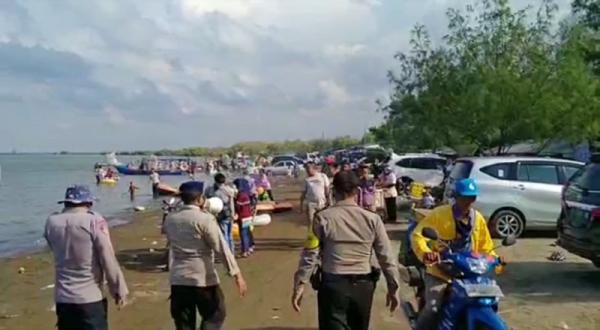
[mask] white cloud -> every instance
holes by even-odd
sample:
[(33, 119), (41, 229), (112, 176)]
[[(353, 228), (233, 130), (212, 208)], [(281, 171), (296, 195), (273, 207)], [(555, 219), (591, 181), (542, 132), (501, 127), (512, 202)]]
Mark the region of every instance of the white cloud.
[[(74, 149), (104, 149), (104, 144), (125, 149), (147, 149), (196, 145), (226, 145), (245, 139), (259, 139), (254, 131), (248, 133), (247, 126), (259, 127), (263, 138), (307, 138), (348, 134), (361, 135), (367, 125), (375, 125), (380, 118), (373, 102), (388, 91), (387, 70), (395, 66), (394, 53), (408, 48), (409, 31), (418, 22), (423, 23), (439, 36), (447, 29), (444, 14), (448, 5), (464, 7), (465, 0), (179, 0), (153, 1), (141, 0), (49, 1), (3, 0), (0, 4), (0, 109), (6, 114), (0, 122), (0, 132), (11, 132), (11, 143), (0, 139), (0, 150), (15, 147), (23, 151), (35, 141), (36, 147), (49, 150)], [(58, 117), (73, 124), (69, 129), (85, 137), (75, 147), (67, 137), (43, 138), (48, 129), (36, 121), (23, 120), (25, 108), (32, 113), (38, 111), (58, 122)], [(85, 132), (101, 129), (107, 132), (102, 139)], [(538, 4), (538, 0), (513, 0), (521, 7), (526, 3)], [(559, 0), (562, 10), (568, 10), (569, 0)], [(21, 130), (13, 129), (14, 123), (19, 123)]]
[(112, 106), (107, 106), (103, 110), (107, 117), (108, 122), (112, 125), (119, 126), (125, 125), (127, 121), (123, 114), (116, 108)]
[(344, 104), (350, 101), (351, 99), (350, 95), (347, 92), (344, 87), (340, 85), (334, 81), (330, 80), (324, 80), (319, 82), (319, 87), (331, 104), (336, 105), (340, 104)]
[(324, 51), (326, 55), (333, 56), (348, 57), (356, 55), (362, 52), (366, 47), (364, 44), (350, 44), (352, 45), (344, 44), (337, 44), (335, 45), (326, 45)]

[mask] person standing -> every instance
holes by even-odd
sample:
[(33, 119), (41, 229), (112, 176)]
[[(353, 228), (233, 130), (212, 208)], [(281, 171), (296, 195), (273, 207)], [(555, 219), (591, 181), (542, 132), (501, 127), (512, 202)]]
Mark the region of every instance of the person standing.
[(128, 192), (130, 196), (130, 201), (135, 201), (135, 194), (138, 189), (139, 191), (139, 187), (136, 186), (133, 182), (134, 181), (130, 181), (128, 189)]
[(274, 202), (274, 199), (270, 182), (266, 172), (264, 168), (261, 168), (258, 175), (255, 180), (255, 184), (256, 188), (263, 188), (266, 192), (268, 195), (270, 200)]
[(396, 187), (396, 176), (393, 172), (391, 167), (386, 165), (382, 173), (379, 178), (379, 184), (383, 190), (384, 199), (385, 201), (387, 218), (388, 222), (396, 222), (397, 218), (397, 199), (398, 193)]
[(185, 182), (180, 186), (181, 198), (184, 204), (179, 210), (169, 214), (166, 219), (164, 227), (170, 246), (171, 264), (170, 268), (171, 302), (170, 311), (177, 330), (196, 330), (196, 309), (202, 318), (200, 329), (221, 329), (226, 316), (225, 302), (215, 264), (215, 255), (219, 257), (226, 269), (229, 275), (235, 278), (235, 282), (240, 296), (245, 296), (247, 289), (246, 283), (225, 238), (222, 234), (214, 216), (203, 210), (204, 200), (203, 194), (204, 183), (196, 181)]
[(247, 180), (239, 178), (233, 181), (238, 192), (235, 198), (235, 204), (236, 220), (238, 227), (241, 244), (241, 251), (240, 255), (243, 259), (249, 257), (253, 250), (254, 241), (252, 235), (251, 227), (253, 219), (253, 207), (249, 191), (251, 190)]
[(160, 180), (160, 176), (157, 171), (153, 169), (150, 175), (150, 180), (152, 184), (152, 188), (153, 198), (156, 199), (159, 197), (159, 190)]
[(217, 173), (214, 177), (214, 184), (210, 187), (208, 187), (205, 194), (207, 198), (216, 197), (222, 200), (224, 206), (222, 211), (218, 214), (217, 219), (224, 237), (233, 254), (234, 248), (234, 244), (232, 234), (232, 227), (235, 216), (235, 197), (237, 193), (234, 188), (227, 185), (225, 175), (221, 173)]
[(376, 191), (375, 184), (374, 180), (370, 176), (369, 169), (369, 165), (365, 164), (361, 164), (359, 168), (359, 186), (358, 205), (372, 212), (376, 211), (375, 208), (375, 195)]
[(60, 212), (50, 215), (46, 222), (44, 236), (54, 256), (55, 268), (55, 296), (57, 321), (57, 329), (62, 330), (75, 330), (79, 329), (100, 330), (108, 330), (107, 313), (107, 301), (103, 294), (104, 280), (108, 283), (109, 292), (118, 308), (122, 308), (126, 303), (127, 296), (129, 292), (122, 272), (117, 261), (110, 238), (108, 225), (105, 219), (99, 214), (91, 210), (95, 199), (87, 186), (76, 185), (67, 189), (64, 200), (60, 202), (64, 204), (64, 209)]
[(326, 207), (328, 203), (329, 189), (329, 180), (327, 176), (319, 172), (315, 164), (311, 162), (306, 164), (307, 178), (305, 179), (304, 188), (300, 198), (301, 213), (307, 212), (309, 227), (312, 223), (314, 218), (314, 214), (318, 211)]
[[(394, 254), (382, 220), (378, 215), (359, 207), (356, 203), (359, 181), (358, 177), (352, 172), (341, 172), (336, 175), (333, 182), (336, 198), (336, 204), (317, 213), (299, 262), (298, 269), (294, 276), (294, 283), (292, 299), (292, 307), (299, 312), (306, 284), (310, 281), (318, 291), (318, 307), (319, 329), (334, 330), (368, 330), (373, 297), (377, 282), (381, 273), (385, 276), (388, 290), (386, 304), (393, 312), (399, 304), (397, 293), (399, 285), (399, 276)], [(316, 267), (321, 267), (321, 280), (312, 278)], [(373, 267), (375, 255), (381, 269)], [(317, 266), (319, 260), (323, 266)]]

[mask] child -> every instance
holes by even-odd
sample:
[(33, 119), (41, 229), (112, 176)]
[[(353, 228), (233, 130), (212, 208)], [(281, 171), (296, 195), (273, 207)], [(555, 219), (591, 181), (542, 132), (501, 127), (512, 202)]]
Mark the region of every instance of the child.
[(426, 188), (424, 191), (422, 202), (423, 206), (423, 208), (428, 209), (432, 209), (435, 205), (435, 200), (433, 196), (432, 196), (429, 188)]
[(249, 192), (250, 188), (246, 180), (235, 180), (234, 183), (238, 191), (238, 192), (235, 198), (235, 205), (236, 221), (239, 228), (239, 233), (241, 244), (241, 258), (248, 258), (253, 251), (253, 242), (254, 242), (251, 230), (252, 221), (253, 219), (252, 204)]
[(135, 191), (139, 189), (139, 187), (135, 186), (133, 182), (131, 181), (130, 180), (128, 191), (129, 191), (130, 199), (133, 202), (135, 199)]
[(267, 191), (262, 187), (257, 187), (257, 197), (258, 201), (264, 202), (265, 201), (272, 201)]

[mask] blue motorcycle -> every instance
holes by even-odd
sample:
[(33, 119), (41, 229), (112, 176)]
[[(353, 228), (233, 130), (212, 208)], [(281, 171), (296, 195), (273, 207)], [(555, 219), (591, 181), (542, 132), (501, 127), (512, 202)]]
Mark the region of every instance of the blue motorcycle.
[[(496, 267), (501, 264), (499, 258), (489, 255), (471, 252), (455, 253), (446, 245), (447, 249), (440, 254), (441, 260), (438, 266), (443, 272), (452, 278), (447, 290), (445, 301), (440, 312), (440, 316), (437, 330), (454, 330), (458, 329), (473, 330), (502, 330), (509, 329), (498, 314), (498, 303), (503, 294), (492, 275)], [(406, 301), (402, 303), (403, 310), (409, 321), (412, 329), (414, 329), (419, 315), (418, 311), (422, 310), (424, 303), (424, 267), (408, 267), (403, 277), (410, 286), (416, 288), (416, 300), (417, 306), (416, 310), (411, 302)], [(439, 240), (438, 233), (430, 228), (424, 228), (422, 233), (426, 238), (446, 244)], [(514, 245), (517, 239), (513, 236), (508, 236), (502, 242), (502, 246)]]

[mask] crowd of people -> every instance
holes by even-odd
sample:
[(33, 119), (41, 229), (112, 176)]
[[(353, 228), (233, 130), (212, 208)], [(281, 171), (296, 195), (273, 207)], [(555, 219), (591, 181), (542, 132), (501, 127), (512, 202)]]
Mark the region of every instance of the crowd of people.
[[(387, 221), (396, 221), (396, 179), (390, 168), (384, 168), (378, 176), (371, 175), (369, 166), (361, 166), (355, 170), (345, 164), (331, 164), (328, 169), (333, 180), (323, 170), (320, 164), (309, 162), (306, 166), (306, 176), (300, 198), (301, 212), (306, 215), (307, 236), (293, 283), (292, 307), (299, 312), (307, 284), (318, 291), (319, 329), (368, 329), (375, 286), (382, 274), (387, 284), (387, 305), (392, 312), (399, 306), (398, 292), (399, 282), (398, 265), (381, 217), (376, 213), (378, 190), (384, 201)], [(232, 228), (237, 224), (240, 235), (240, 258), (248, 258), (254, 251), (254, 238), (250, 229), (257, 203), (262, 198), (273, 199), (270, 182), (264, 172), (253, 175), (247, 169), (230, 183), (224, 174), (216, 173), (213, 184), (207, 187), (201, 181), (188, 181), (179, 187), (182, 206), (167, 215), (163, 224), (163, 231), (169, 243), (169, 268), (171, 288), (171, 313), (176, 329), (196, 329), (196, 311), (201, 315), (201, 329), (221, 329), (225, 319), (225, 301), (215, 263), (217, 257), (232, 277), (241, 296), (247, 293), (247, 285), (236, 259)], [(102, 295), (103, 280), (107, 281), (110, 294), (118, 307), (125, 306), (129, 292), (110, 241), (108, 225), (105, 219), (92, 209), (94, 198), (86, 185), (67, 188), (64, 200), (64, 209), (47, 219), (45, 237), (54, 255), (56, 267), (55, 297), (58, 329), (107, 329), (107, 299)], [(466, 185), (464, 197), (459, 195), (455, 205), (437, 209), (418, 226), (432, 226), (457, 248), (491, 253), (491, 242), (484, 219), (471, 206), (476, 196), (475, 182), (459, 183), (458, 187)], [(445, 284), (439, 278), (434, 265), (439, 259), (439, 248), (429, 245), (418, 229), (413, 235), (415, 252), (420, 261), (430, 266), (426, 282), (426, 298), (429, 302), (420, 322), (420, 329), (430, 329)], [(220, 207), (214, 207), (211, 200), (219, 200)], [(448, 224), (456, 222), (456, 232)]]

